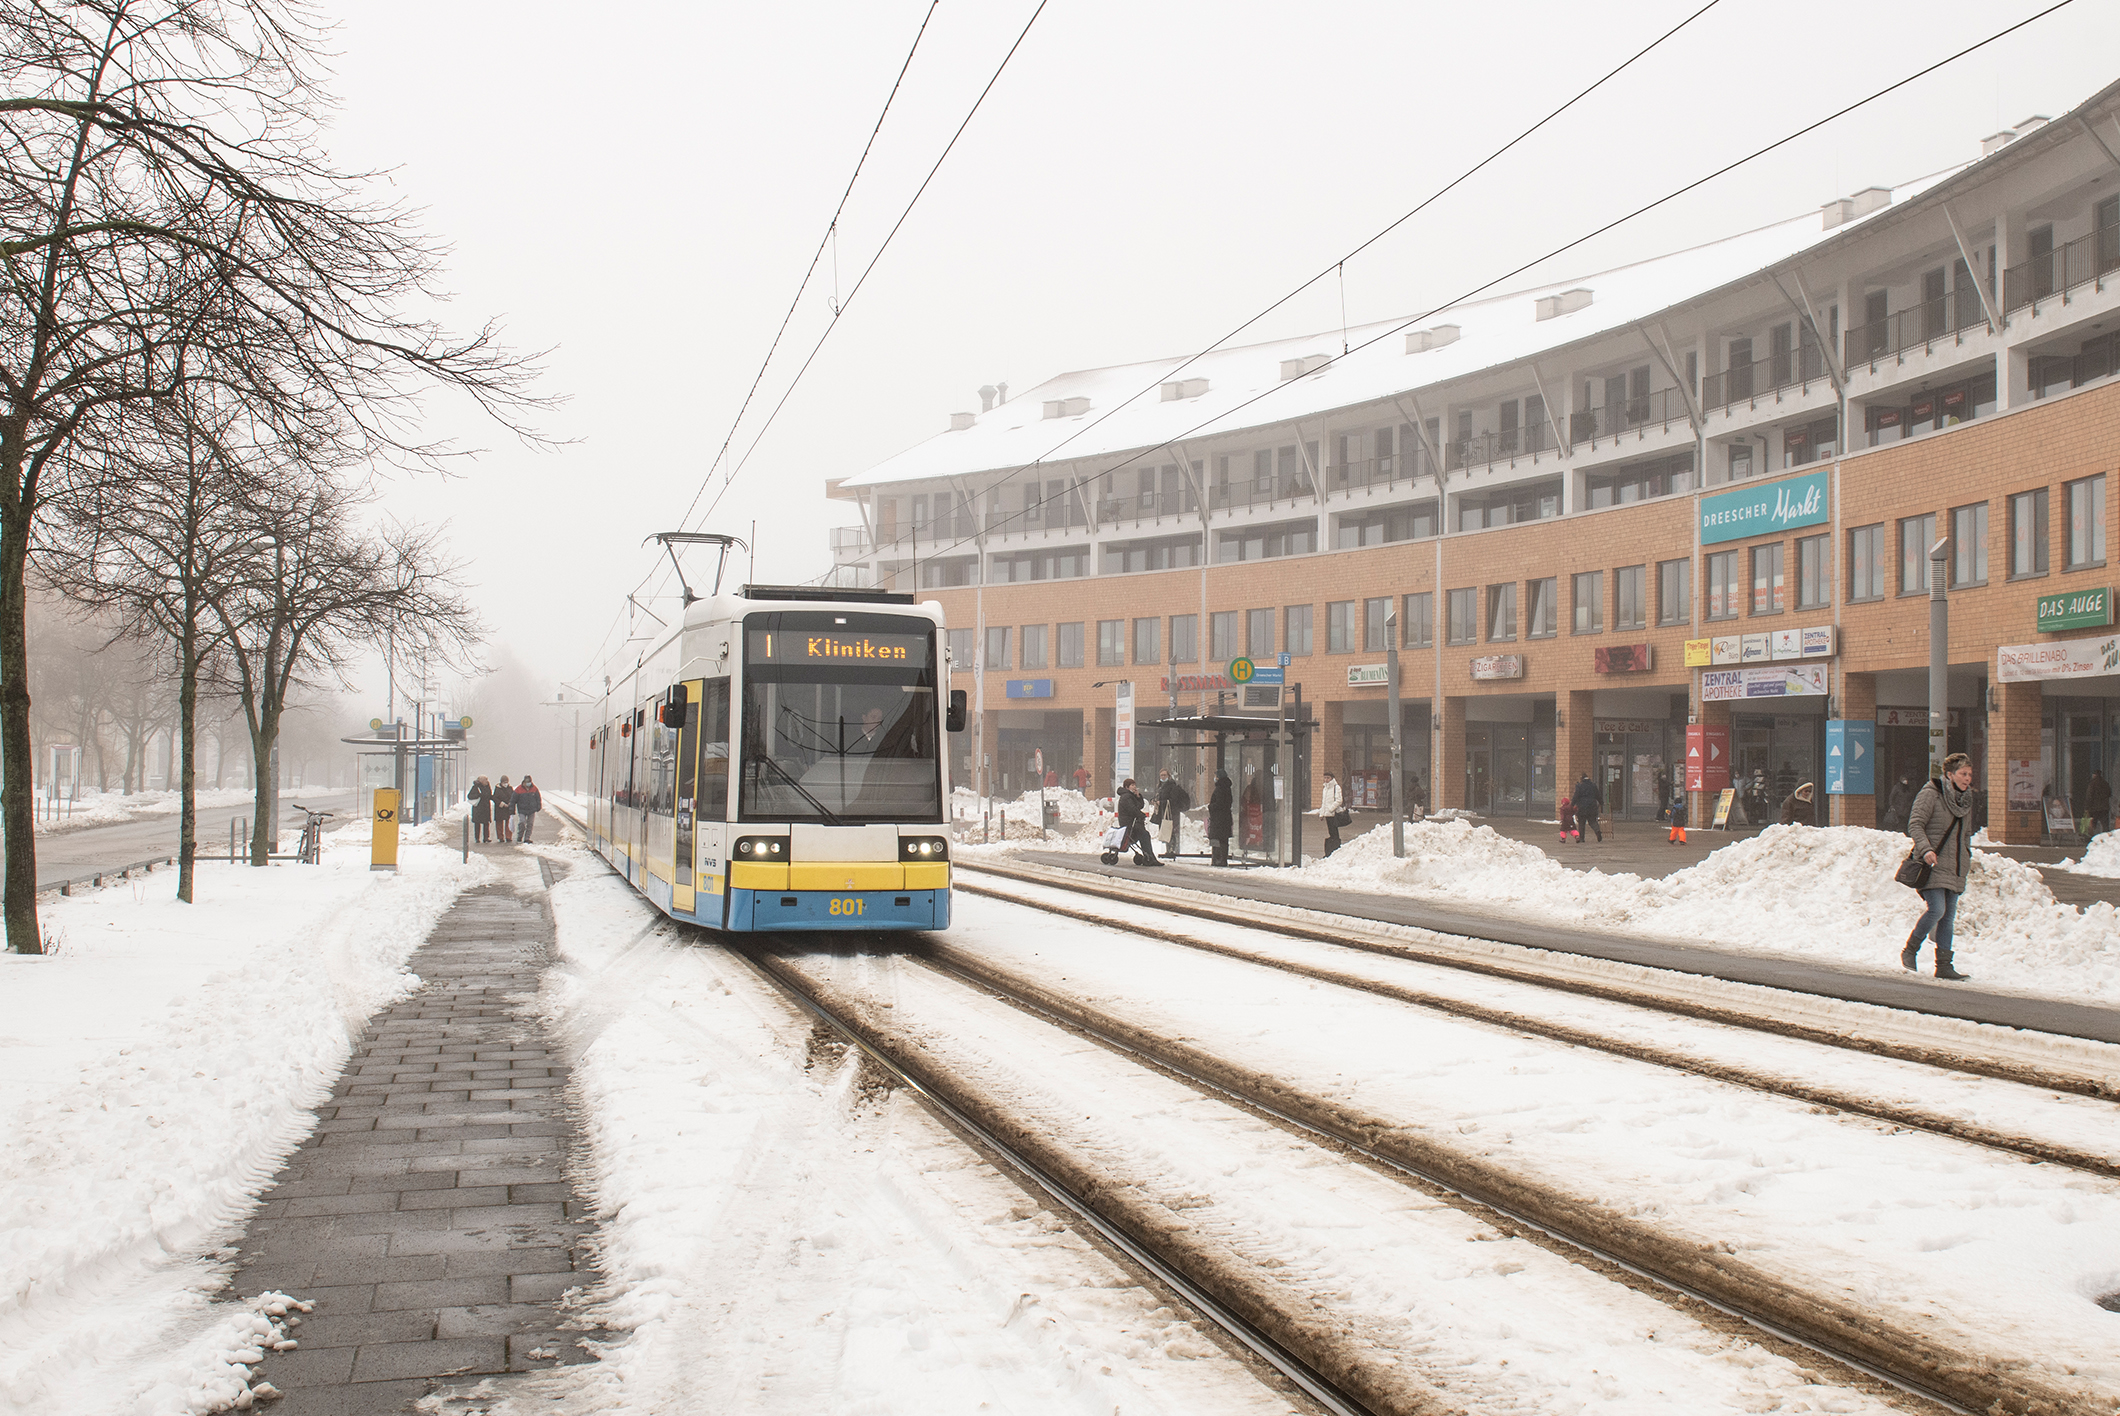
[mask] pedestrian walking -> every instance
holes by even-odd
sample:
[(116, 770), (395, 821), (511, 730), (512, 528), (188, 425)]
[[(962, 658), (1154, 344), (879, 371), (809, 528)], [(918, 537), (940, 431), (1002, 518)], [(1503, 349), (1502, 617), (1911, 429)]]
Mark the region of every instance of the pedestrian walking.
[(1583, 829), (1594, 833), (1601, 844), (1603, 839), (1600, 818), (1603, 802), (1601, 791), (1586, 771), (1573, 789), (1572, 800), (1579, 825), (1578, 834), (1579, 842)]
[(1917, 794), (1910, 812), (1909, 833), (1929, 870), (1919, 889), (1926, 906), (1899, 957), (1904, 969), (1918, 970), (1920, 946), (1925, 939), (1934, 939), (1935, 978), (1953, 982), (1969, 978), (1953, 967), (1953, 933), (1958, 900), (1965, 888), (1970, 865), (1969, 818), (1972, 806), (1972, 767), (1966, 754), (1954, 753), (1943, 760), (1943, 775), (1928, 782)]
[(474, 830), (474, 839), (479, 843), (489, 843), (491, 839), (491, 825), (493, 814), (493, 789), (487, 777), (483, 775), (476, 778), (466, 794), (471, 803), (470, 819)]
[(1175, 859), (1178, 854), (1183, 811), (1191, 807), (1192, 803), (1188, 790), (1165, 768), (1160, 774), (1153, 821), (1162, 826), (1165, 840), (1164, 860)]
[(1782, 803), (1778, 824), (1815, 826), (1815, 810), (1813, 801), (1814, 783), (1803, 783), (1795, 788)]
[(525, 774), (515, 789), (514, 802), (517, 821), (516, 839), (521, 843), (528, 843), (532, 840), (535, 816), (541, 809), (541, 793), (529, 775)]
[(1909, 777), (1902, 773), (1888, 798), (1885, 817), (1881, 825), (1887, 831), (1905, 832), (1908, 825), (1909, 815), (1916, 791)]
[(1329, 858), (1342, 844), (1339, 832), (1343, 825), (1351, 823), (1351, 814), (1344, 811), (1344, 794), (1335, 774), (1329, 771), (1324, 774), (1319, 807), (1315, 813), (1323, 820), (1326, 833), (1322, 855)]
[(1234, 815), (1233, 809), (1234, 795), (1233, 781), (1226, 770), (1218, 770), (1208, 806), (1207, 830), (1210, 842), (1212, 865), (1223, 868), (1228, 862), (1229, 839), (1233, 833)]
[(2085, 809), (2090, 819), (2090, 834), (2099, 834), (2111, 830), (2112, 800), (2112, 788), (2100, 771), (2093, 769), (2085, 793)]
[(1131, 848), (1135, 851), (1134, 864), (1159, 867), (1163, 864), (1156, 858), (1153, 841), (1145, 827), (1146, 803), (1133, 778), (1127, 777), (1122, 783), (1116, 796), (1115, 807), (1118, 826), (1123, 834), (1120, 850)]
[(1564, 796), (1560, 799), (1557, 809), (1560, 843), (1565, 844), (1573, 843), (1580, 844), (1581, 836), (1572, 798)]
[(1086, 765), (1079, 765), (1072, 775), (1075, 790), (1087, 797), (1092, 777)]
[(504, 775), (493, 789), (493, 798), (494, 817), (498, 840), (503, 843), (510, 843), (513, 839), (515, 789), (510, 782), (510, 778)]
[(1668, 815), (1670, 823), (1669, 844), (1680, 845), (1688, 843), (1686, 830), (1688, 806), (1683, 788), (1673, 791), (1668, 808)]

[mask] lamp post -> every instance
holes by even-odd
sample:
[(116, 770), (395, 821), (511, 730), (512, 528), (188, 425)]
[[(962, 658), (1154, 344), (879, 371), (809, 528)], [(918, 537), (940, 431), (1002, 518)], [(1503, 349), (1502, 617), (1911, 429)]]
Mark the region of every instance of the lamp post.
[(1941, 775), (1943, 759), (1947, 754), (1948, 680), (1948, 603), (1946, 597), (1946, 571), (1951, 539), (1945, 535), (1928, 552), (1930, 584), (1930, 639), (1928, 705), (1928, 724), (1929, 774), (1932, 779)]
[(1396, 859), (1404, 857), (1404, 810), (1403, 795), (1400, 664), (1397, 643), (1398, 612), (1395, 608), (1387, 611), (1385, 622), (1387, 642), (1387, 709), (1389, 725), (1393, 852)]

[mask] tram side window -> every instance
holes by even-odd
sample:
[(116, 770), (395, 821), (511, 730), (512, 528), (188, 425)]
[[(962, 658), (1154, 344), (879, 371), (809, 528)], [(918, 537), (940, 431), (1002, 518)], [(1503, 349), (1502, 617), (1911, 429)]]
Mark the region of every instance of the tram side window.
[(730, 746), (730, 682), (724, 679), (706, 681), (698, 716), (700, 741), (696, 804), (697, 813), (702, 820), (721, 821), (728, 819), (728, 789)]
[(676, 791), (677, 732), (662, 724), (659, 710), (661, 705), (659, 700), (649, 717), (648, 780), (646, 807), (651, 814), (667, 817), (674, 815)]

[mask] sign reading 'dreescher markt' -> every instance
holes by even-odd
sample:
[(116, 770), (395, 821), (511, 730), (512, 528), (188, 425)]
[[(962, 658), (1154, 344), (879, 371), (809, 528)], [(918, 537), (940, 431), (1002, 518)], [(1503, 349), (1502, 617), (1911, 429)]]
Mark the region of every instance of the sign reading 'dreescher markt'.
[(1821, 471), (1703, 498), (1701, 505), (1701, 538), (1704, 543), (1717, 543), (1817, 524), (1829, 519), (1827, 471)]
[(2111, 626), (2114, 622), (2112, 596), (2108, 587), (2040, 597), (2036, 603), (2036, 630), (2041, 633), (2071, 628)]

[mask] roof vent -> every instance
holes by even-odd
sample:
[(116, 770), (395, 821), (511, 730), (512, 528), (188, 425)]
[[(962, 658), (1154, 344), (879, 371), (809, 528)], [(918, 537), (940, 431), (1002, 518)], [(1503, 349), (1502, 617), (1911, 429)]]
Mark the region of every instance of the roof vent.
[(1077, 416), (1086, 412), (1090, 406), (1090, 400), (1084, 396), (1057, 400), (1046, 400), (1043, 405), (1043, 416), (1047, 419)]
[(1329, 363), (1329, 356), (1322, 354), (1315, 354), (1280, 361), (1280, 379), (1286, 381), (1301, 377), (1313, 372)]
[(1577, 287), (1557, 294), (1539, 297), (1536, 302), (1536, 319), (1543, 321), (1587, 307), (1592, 303), (1593, 293), (1589, 288)]
[(995, 406), (997, 389), (992, 385), (984, 385), (977, 391), (981, 400), (981, 413), (988, 412)]
[(1822, 229), (1830, 230), (1842, 224), (1888, 206), (1891, 200), (1891, 188), (1871, 187), (1862, 190), (1848, 197), (1824, 204), (1822, 211)]
[(1460, 336), (1460, 326), (1453, 324), (1442, 324), (1426, 330), (1411, 332), (1405, 336), (1407, 354), (1424, 352), (1456, 342)]
[(956, 412), (951, 415), (951, 431), (967, 430), (975, 425), (976, 415), (969, 412)]
[(1991, 135), (1982, 140), (1982, 156), (1987, 156), (2012, 142), (2048, 125), (2051, 120), (2043, 115), (2034, 115), (2014, 126)]
[(1175, 401), (1199, 397), (1209, 390), (1209, 380), (1202, 377), (1166, 382), (1161, 385), (1161, 393), (1162, 401)]

